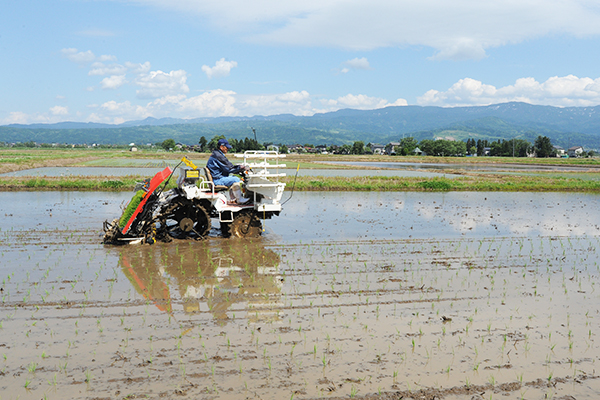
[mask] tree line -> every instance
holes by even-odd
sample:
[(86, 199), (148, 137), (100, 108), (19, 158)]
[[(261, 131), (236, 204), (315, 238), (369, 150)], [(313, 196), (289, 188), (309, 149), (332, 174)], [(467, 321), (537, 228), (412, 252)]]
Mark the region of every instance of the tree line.
[[(425, 155), (446, 157), (457, 156), (479, 156), (514, 157), (557, 157), (556, 151), (549, 137), (539, 135), (533, 144), (524, 139), (518, 139), (490, 141), (482, 139), (477, 140), (470, 138), (465, 141), (438, 139), (439, 140), (425, 139), (418, 141), (413, 137), (402, 138), (399, 142), (387, 145), (381, 153), (393, 155)], [(318, 148), (332, 154), (352, 154), (357, 155), (372, 154), (374, 146), (370, 143), (366, 144), (362, 141), (356, 141), (351, 145), (316, 146), (309, 144), (294, 147), (296, 152), (304, 152)], [(274, 143), (267, 142), (261, 144), (257, 140), (247, 137), (243, 139), (229, 139), (233, 152), (243, 152), (247, 150), (264, 150)], [(191, 150), (202, 152), (210, 152), (217, 148), (218, 140), (225, 137), (224, 135), (216, 135), (209, 141), (203, 135), (200, 139), (198, 145)], [(168, 139), (157, 145), (167, 150), (173, 150), (176, 145), (173, 139)], [(288, 145), (278, 145), (279, 153), (288, 153)], [(593, 151), (585, 152), (581, 156), (594, 156)]]

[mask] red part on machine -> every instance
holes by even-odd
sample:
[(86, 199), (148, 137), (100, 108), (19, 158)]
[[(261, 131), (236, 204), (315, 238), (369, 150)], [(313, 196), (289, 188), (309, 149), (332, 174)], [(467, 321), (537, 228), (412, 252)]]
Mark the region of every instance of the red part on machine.
[(142, 200), (129, 220), (121, 232), (125, 235), (133, 222), (137, 216), (142, 210), (147, 201), (150, 196), (159, 185), (172, 174), (173, 170), (169, 167), (166, 167), (164, 170), (156, 174), (152, 179), (148, 190), (144, 196)]

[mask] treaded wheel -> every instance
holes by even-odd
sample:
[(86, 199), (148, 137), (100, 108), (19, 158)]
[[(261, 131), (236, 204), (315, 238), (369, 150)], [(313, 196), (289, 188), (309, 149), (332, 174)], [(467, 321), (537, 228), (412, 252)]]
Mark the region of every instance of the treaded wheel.
[(180, 238), (188, 236), (192, 236), (205, 237), (210, 230), (211, 226), (210, 216), (204, 207), (198, 202), (191, 201), (181, 197), (175, 199), (163, 210), (162, 221), (166, 230), (171, 236)]
[(261, 236), (262, 232), (262, 224), (260, 220), (256, 214), (251, 211), (242, 211), (237, 214), (234, 218), (232, 222), (229, 227), (230, 235), (234, 237), (245, 238), (253, 238)]

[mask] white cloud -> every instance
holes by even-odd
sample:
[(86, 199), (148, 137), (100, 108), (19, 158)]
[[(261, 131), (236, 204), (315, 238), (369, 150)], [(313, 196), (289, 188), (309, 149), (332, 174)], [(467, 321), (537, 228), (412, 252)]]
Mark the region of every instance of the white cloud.
[(124, 66), (119, 64), (113, 64), (107, 65), (101, 62), (94, 62), (91, 66), (91, 68), (87, 75), (92, 76), (116, 75), (122, 75), (126, 73), (128, 69)]
[(222, 58), (216, 62), (214, 67), (210, 67), (204, 64), (201, 68), (202, 71), (206, 73), (207, 77), (210, 79), (214, 77), (216, 78), (229, 76), (231, 69), (237, 67), (237, 62), (233, 61), (227, 61), (223, 58)]
[(564, 34), (580, 37), (600, 35), (600, 9), (595, 2), (588, 0), (532, 0), (510, 1), (482, 0), (475, 2), (471, 0), (356, 0), (352, 1), (326, 0), (285, 1), (275, 0), (260, 0), (256, 2), (233, 0), (222, 2), (210, 0), (129, 0), (134, 2), (203, 16), (215, 27), (229, 34), (238, 34), (253, 42), (308, 46), (333, 47), (357, 50), (368, 50), (383, 47), (427, 46), (435, 50), (434, 59), (480, 59), (485, 56), (486, 49), (554, 34)]
[(287, 93), (264, 95), (248, 95), (240, 96), (240, 115), (270, 115), (283, 114), (306, 115), (313, 115), (316, 111), (313, 107), (310, 94), (306, 91), (293, 91)]
[(8, 118), (4, 119), (3, 124), (26, 124), (30, 121), (29, 117), (26, 113), (22, 112), (10, 112)]
[(139, 75), (134, 83), (142, 89), (136, 91), (139, 98), (156, 98), (164, 96), (185, 93), (189, 93), (189, 88), (186, 83), (187, 79), (187, 73), (182, 70), (172, 71), (168, 73), (159, 70), (149, 72), (151, 73)]
[(75, 48), (65, 48), (60, 51), (64, 57), (75, 63), (84, 64), (93, 62), (96, 58), (92, 51), (89, 50), (84, 52), (80, 52)]
[(116, 56), (112, 55), (102, 55), (98, 57), (97, 56), (97, 60), (101, 62), (114, 61), (118, 60), (117, 59)]
[(181, 100), (181, 110), (188, 115), (201, 115), (213, 117), (220, 116), (233, 116), (238, 115), (239, 112), (235, 105), (237, 101), (235, 92), (226, 90), (217, 89), (215, 90), (208, 91), (198, 96), (187, 99)]
[(8, 124), (20, 124), (43, 123), (53, 123), (57, 122), (64, 121), (65, 109), (68, 114), (68, 110), (63, 107), (58, 106), (50, 108), (49, 113), (38, 113), (28, 114), (24, 112), (10, 112), (6, 118), (0, 120), (1, 125)]
[(148, 73), (151, 69), (151, 65), (148, 61), (142, 64), (129, 62), (125, 62), (125, 67), (127, 67), (132, 73), (137, 74), (144, 74)]
[(369, 61), (364, 57), (360, 58), (356, 58), (349, 60), (346, 61), (342, 64), (347, 68), (361, 70), (368, 70), (372, 69), (370, 66)]
[(394, 103), (390, 104), (387, 100), (375, 97), (370, 97), (362, 94), (358, 95), (348, 94), (348, 95), (334, 99), (325, 99), (320, 102), (326, 107), (327, 111), (332, 111), (336, 109), (348, 108), (357, 109), (374, 109), (381, 108), (393, 105), (408, 105), (405, 99), (397, 99)]
[[(335, 99), (315, 99), (306, 91), (293, 91), (284, 93), (257, 95), (239, 94), (230, 90), (217, 89), (208, 91), (196, 96), (190, 97), (183, 93), (161, 96), (145, 104), (135, 104), (130, 101), (118, 102), (114, 100), (108, 101), (99, 105), (93, 104), (88, 106), (90, 113), (86, 116), (78, 114), (78, 119), (90, 122), (117, 123), (128, 120), (143, 119), (147, 117), (171, 117), (188, 118), (230, 116), (243, 116), (289, 114), (308, 116), (321, 112), (335, 111), (344, 108), (369, 109), (397, 105), (406, 105), (405, 99), (399, 99), (392, 103), (380, 98), (351, 94)], [(13, 113), (1, 123), (9, 124), (14, 123), (55, 122), (62, 120), (68, 111), (66, 107), (57, 106), (52, 108), (48, 114), (35, 114)]]
[(112, 75), (112, 76), (104, 78), (100, 83), (101, 87), (104, 89), (116, 89), (120, 87), (126, 83), (126, 76), (124, 75)]
[(69, 115), (68, 107), (60, 106), (55, 106), (49, 109), (52, 115), (59, 116)]
[(559, 106), (593, 106), (600, 103), (600, 79), (584, 78), (569, 75), (562, 77), (552, 77), (541, 83), (530, 77), (518, 79), (515, 84), (499, 88), (470, 78), (465, 78), (458, 81), (446, 91), (430, 90), (416, 100), (419, 105), (456, 106), (485, 105), (515, 101), (525, 102), (533, 104)]

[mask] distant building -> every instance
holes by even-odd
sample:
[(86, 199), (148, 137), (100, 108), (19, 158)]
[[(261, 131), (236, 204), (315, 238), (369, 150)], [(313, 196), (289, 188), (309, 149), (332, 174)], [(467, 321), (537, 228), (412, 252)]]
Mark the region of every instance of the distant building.
[(567, 151), (568, 156), (571, 157), (580, 157), (583, 153), (584, 152), (583, 147), (579, 146), (572, 146), (574, 147), (570, 147)]
[(399, 150), (400, 146), (400, 143), (398, 142), (389, 142), (385, 147), (385, 154), (392, 155), (396, 155), (397, 153), (397, 147)]
[(319, 154), (328, 154), (327, 150), (327, 146), (325, 145), (317, 145), (315, 148)]
[(565, 154), (565, 151), (561, 146), (555, 145), (553, 147), (554, 152), (556, 153), (557, 157), (560, 157)]
[(383, 154), (385, 150), (385, 146), (378, 144), (372, 144), (371, 143), (370, 148), (374, 155), (375, 154), (379, 155)]
[(554, 144), (553, 148), (556, 155), (556, 157), (562, 158), (560, 157), (565, 157), (566, 154), (564, 149), (561, 146), (555, 145)]

